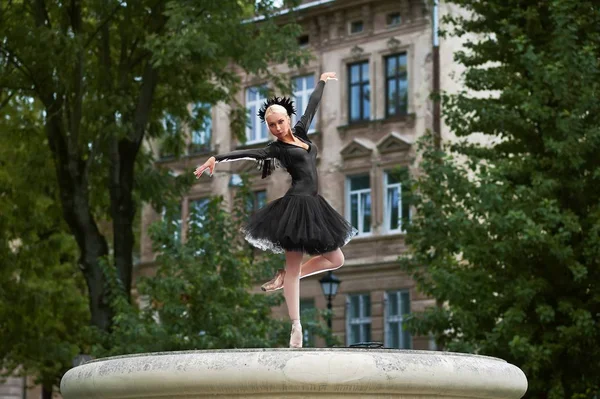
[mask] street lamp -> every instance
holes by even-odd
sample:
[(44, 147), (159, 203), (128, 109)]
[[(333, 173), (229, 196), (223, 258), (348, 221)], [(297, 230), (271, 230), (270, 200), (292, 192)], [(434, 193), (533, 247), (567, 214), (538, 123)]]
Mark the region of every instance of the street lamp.
[(341, 282), (330, 270), (324, 277), (319, 280), (324, 296), (327, 298), (327, 308), (329, 312), (327, 323), (329, 329), (331, 330), (332, 326), (332, 313), (331, 315), (332, 307), (332, 300), (336, 295), (338, 291), (339, 286)]

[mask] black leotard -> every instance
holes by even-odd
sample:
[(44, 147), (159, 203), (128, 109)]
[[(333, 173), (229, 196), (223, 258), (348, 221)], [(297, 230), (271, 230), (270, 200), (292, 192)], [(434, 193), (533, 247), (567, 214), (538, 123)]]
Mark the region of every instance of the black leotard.
[[(308, 145), (308, 149), (281, 141), (277, 140), (268, 144), (266, 147), (257, 149), (238, 150), (215, 156), (217, 163), (248, 159), (258, 161), (262, 167), (265, 163), (277, 159), (292, 177), (292, 185), (285, 195), (308, 195), (313, 196), (318, 194), (318, 177), (316, 163), (318, 148), (309, 138), (307, 132), (317, 110), (325, 84), (324, 80), (320, 80), (310, 97), (306, 110), (300, 119), (292, 129), (293, 134)], [(270, 165), (263, 169), (263, 178), (270, 174), (272, 168)]]

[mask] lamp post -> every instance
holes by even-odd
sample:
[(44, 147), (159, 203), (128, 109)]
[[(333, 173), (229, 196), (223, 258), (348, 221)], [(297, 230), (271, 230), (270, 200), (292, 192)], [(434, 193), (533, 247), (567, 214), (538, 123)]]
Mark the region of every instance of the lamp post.
[(332, 271), (329, 271), (324, 277), (319, 280), (324, 296), (327, 298), (327, 308), (329, 312), (327, 322), (328, 327), (331, 331), (332, 327), (332, 300), (336, 295), (341, 281), (334, 275)]

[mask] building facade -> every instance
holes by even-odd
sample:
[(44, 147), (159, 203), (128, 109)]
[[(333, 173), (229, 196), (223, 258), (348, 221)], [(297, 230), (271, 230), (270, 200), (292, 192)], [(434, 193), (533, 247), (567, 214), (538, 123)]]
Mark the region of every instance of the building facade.
[[(272, 66), (279, 72), (287, 75), (294, 82), (296, 107), (302, 112), (322, 72), (337, 71), (338, 81), (328, 81), (309, 135), (319, 148), (318, 163), (320, 194), (359, 230), (359, 234), (343, 249), (346, 259), (345, 265), (334, 273), (342, 282), (333, 303), (333, 333), (346, 345), (375, 341), (383, 343), (385, 347), (431, 349), (432, 345), (428, 337), (413, 337), (401, 327), (406, 314), (422, 309), (434, 303), (416, 291), (414, 282), (398, 268), (398, 258), (405, 250), (403, 225), (410, 217), (410, 208), (402, 203), (401, 173), (414, 167), (416, 141), (432, 126), (432, 103), (429, 97), (432, 90), (433, 78), (431, 11), (422, 0), (322, 0), (302, 2), (300, 18), (305, 33), (298, 40), (312, 52), (314, 58), (299, 70), (290, 70), (284, 65)], [(211, 155), (232, 150), (265, 146), (273, 137), (255, 115), (264, 100), (260, 87), (269, 83), (252, 76), (242, 76), (244, 88), (237, 99), (249, 110), (250, 124), (246, 132), (247, 140), (243, 145), (232, 138), (228, 118), (229, 108), (225, 103), (213, 106), (203, 129), (189, 134), (189, 153), (180, 159), (160, 161), (176, 174), (189, 173)], [(201, 209), (210, 195), (220, 195), (231, 200), (233, 195), (232, 183), (240, 172), (250, 172), (257, 206), (282, 196), (289, 187), (290, 177), (281, 170), (262, 180), (252, 161), (219, 164), (212, 179), (204, 175), (181, 201), (181, 226), (185, 237), (186, 220), (192, 208)], [(142, 214), (141, 261), (136, 268), (137, 275), (152, 274), (154, 256), (146, 231), (151, 223), (162, 216), (147, 205)], [(327, 305), (318, 281), (324, 275), (317, 275), (301, 280), (302, 307), (324, 309)], [(286, 308), (273, 310), (278, 316), (287, 317)]]

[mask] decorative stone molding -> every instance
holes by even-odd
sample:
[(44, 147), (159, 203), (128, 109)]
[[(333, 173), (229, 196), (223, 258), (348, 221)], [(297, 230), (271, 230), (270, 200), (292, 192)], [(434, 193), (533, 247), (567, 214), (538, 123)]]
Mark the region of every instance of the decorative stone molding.
[(384, 129), (388, 131), (392, 129), (396, 130), (411, 129), (415, 127), (416, 115), (413, 113), (403, 115), (393, 116), (383, 119), (377, 119), (359, 122), (346, 125), (342, 125), (337, 127), (340, 137), (345, 138), (348, 136), (362, 135), (366, 135), (369, 137), (374, 137)]
[(361, 47), (357, 45), (355, 45), (350, 51), (352, 59), (357, 60), (361, 58), (364, 52), (364, 49)]
[(411, 3), (410, 5), (411, 0), (402, 0), (401, 3), (401, 14), (402, 22), (403, 24), (412, 22), (411, 7)]
[(328, 16), (325, 14), (323, 14), (318, 16), (318, 22), (319, 38), (320, 42), (319, 45), (321, 46), (326, 45), (329, 41), (329, 25)]
[(411, 147), (411, 143), (407, 141), (396, 132), (392, 132), (381, 140), (377, 145), (378, 151), (383, 154), (393, 152), (402, 152), (409, 151)]
[(341, 11), (337, 11), (334, 15), (334, 23), (336, 34), (336, 39), (343, 39), (346, 35), (345, 17), (344, 12), (340, 10)]
[(343, 159), (355, 158), (360, 157), (370, 157), (373, 151), (374, 146), (370, 141), (365, 139), (355, 138), (347, 145), (340, 151), (340, 153)]
[(527, 388), (527, 379), (520, 369), (500, 359), (490, 357), (440, 352), (360, 348), (333, 348), (329, 349), (252, 349), (197, 351), (144, 354), (100, 359), (75, 367), (66, 373), (61, 382), (61, 392), (64, 399), (82, 399), (86, 398), (107, 399), (127, 398), (132, 399), (151, 398), (156, 399), (179, 398), (194, 399), (219, 397), (224, 398), (354, 398), (377, 399), (398, 397), (428, 399), (445, 399), (456, 398), (517, 399), (523, 396)]
[(364, 5), (361, 8), (361, 14), (363, 18), (364, 26), (365, 30), (368, 34), (372, 34), (373, 32), (373, 18), (371, 4), (369, 3)]
[(396, 37), (391, 37), (387, 42), (386, 44), (387, 48), (390, 52), (395, 52), (399, 50), (400, 49), (401, 41), (395, 38)]

